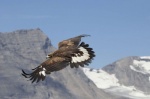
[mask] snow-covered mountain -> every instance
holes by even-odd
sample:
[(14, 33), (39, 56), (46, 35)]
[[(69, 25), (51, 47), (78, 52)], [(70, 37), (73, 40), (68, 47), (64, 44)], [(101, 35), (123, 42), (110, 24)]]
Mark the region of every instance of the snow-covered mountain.
[(120, 96), (124, 96), (128, 98), (139, 99), (150, 99), (150, 56), (146, 56), (142, 57), (128, 57), (117, 61), (104, 67), (101, 69), (97, 69), (83, 68), (83, 70), (86, 76), (93, 81), (98, 88), (102, 89), (106, 92), (116, 95)]
[(18, 30), (13, 32), (7, 33), (0, 33), (0, 92), (0, 99), (127, 99), (131, 98), (138, 99), (150, 99), (150, 67), (149, 69), (150, 63), (150, 57), (130, 57), (119, 60), (101, 69), (95, 70), (96, 69), (83, 68), (83, 72), (80, 68), (78, 69), (71, 69), (68, 65), (68, 67), (60, 71), (52, 73), (42, 82), (36, 83), (38, 84), (33, 83), (33, 84), (21, 75), (21, 68), (27, 71), (32, 69), (39, 65), (39, 64), (45, 60), (45, 56), (52, 51), (56, 50), (52, 45), (50, 40), (38, 27), (37, 29), (23, 30)]

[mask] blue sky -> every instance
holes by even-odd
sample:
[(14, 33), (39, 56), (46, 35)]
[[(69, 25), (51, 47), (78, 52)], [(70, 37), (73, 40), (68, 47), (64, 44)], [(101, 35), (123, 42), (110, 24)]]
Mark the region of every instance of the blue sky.
[(90, 66), (94, 68), (100, 68), (117, 60), (125, 57), (132, 56), (149, 56), (150, 52), (150, 0), (29, 0), (0, 0), (0, 32), (9, 32), (20, 29), (29, 29), (40, 28), (51, 40), (53, 45), (57, 48), (57, 43), (62, 40), (82, 34), (88, 34), (92, 37), (83, 38), (83, 41), (87, 42), (94, 49), (96, 53), (96, 57)]

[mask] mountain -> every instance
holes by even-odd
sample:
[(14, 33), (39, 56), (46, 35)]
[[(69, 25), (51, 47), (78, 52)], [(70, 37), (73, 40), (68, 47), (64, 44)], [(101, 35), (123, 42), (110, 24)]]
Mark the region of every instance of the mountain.
[(26, 79), (21, 75), (22, 71), (21, 70), (23, 69), (28, 72), (28, 71), (31, 72), (31, 69), (37, 67), (40, 63), (44, 61), (46, 57), (45, 56), (56, 49), (52, 44), (50, 39), (38, 28), (37, 29), (23, 30), (19, 30), (7, 33), (0, 33), (0, 87), (0, 99), (126, 99), (119, 96), (117, 96), (109, 94), (103, 90), (96, 87), (94, 83), (90, 80), (89, 79), (80, 68), (78, 69), (71, 69), (68, 65), (68, 67), (60, 71), (51, 73), (51, 75), (48, 75), (45, 81), (37, 83), (32, 83)]
[(130, 57), (124, 58), (106, 66), (101, 69), (97, 69), (84, 68), (83, 70), (87, 77), (93, 81), (98, 88), (102, 89), (109, 94), (111, 94), (110, 93), (114, 95), (123, 96), (128, 98), (137, 99), (150, 99), (150, 58), (149, 56), (139, 57), (133, 56), (135, 57)]

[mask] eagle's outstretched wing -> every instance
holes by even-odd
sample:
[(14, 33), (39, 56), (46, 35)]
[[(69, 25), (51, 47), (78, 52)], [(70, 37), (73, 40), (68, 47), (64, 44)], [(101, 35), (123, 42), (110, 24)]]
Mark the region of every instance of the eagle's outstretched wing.
[(22, 74), (25, 78), (29, 78), (32, 82), (32, 83), (36, 81), (37, 82), (39, 82), (41, 79), (43, 82), (44, 78), (45, 80), (46, 74), (49, 74), (54, 71), (58, 71), (64, 68), (69, 65), (69, 61), (65, 58), (61, 57), (54, 57), (52, 58), (47, 60), (34, 69), (33, 70), (32, 68), (33, 72), (28, 74), (29, 73), (27, 73), (23, 70), (22, 69)]
[(60, 42), (59, 41), (58, 47), (59, 49), (65, 47), (66, 48), (73, 47), (77, 47), (78, 46), (80, 42), (82, 37), (90, 36), (91, 35), (82, 34), (84, 35), (75, 36), (77, 37), (70, 38), (66, 40), (64, 40)]
[(25, 78), (29, 78), (32, 82), (32, 83), (36, 81), (37, 82), (41, 81), (39, 80), (44, 80), (46, 76), (46, 74), (50, 74), (51, 72), (58, 71), (64, 68), (69, 65), (70, 65), (71, 68), (78, 68), (79, 66), (84, 67), (85, 65), (89, 65), (95, 56), (95, 53), (92, 48), (89, 47), (89, 45), (84, 43), (85, 42), (80, 43), (81, 37), (90, 36), (88, 35), (81, 35), (67, 40), (65, 40), (59, 43), (59, 46), (60, 48), (51, 54), (50, 53), (49, 59), (48, 59), (44, 62), (39, 65), (39, 66), (34, 69), (33, 68), (33, 72), (29, 74), (23, 71), (22, 69), (22, 74)]

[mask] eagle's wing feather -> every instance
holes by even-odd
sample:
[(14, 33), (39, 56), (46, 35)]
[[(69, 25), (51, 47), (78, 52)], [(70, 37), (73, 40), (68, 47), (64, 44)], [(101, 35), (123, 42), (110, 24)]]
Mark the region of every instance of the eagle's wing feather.
[(29, 74), (27, 73), (23, 70), (22, 71), (22, 75), (26, 78), (31, 78), (29, 79), (33, 82), (32, 83), (36, 81), (39, 82), (41, 79), (43, 82), (44, 78), (45, 80), (46, 74), (50, 74), (51, 72), (58, 71), (66, 67), (66, 65), (67, 67), (69, 63), (68, 62), (65, 58), (61, 57), (54, 57), (50, 59), (49, 59), (44, 62), (39, 66), (32, 70), (35, 70), (33, 72)]
[(80, 35), (66, 40), (64, 40), (60, 42), (59, 43), (58, 45), (59, 49), (63, 47), (77, 47), (78, 46), (80, 42), (82, 37), (90, 36), (91, 35), (82, 34), (84, 35)]
[[(67, 58), (57, 57), (53, 57), (52, 59), (47, 61), (48, 66), (47, 64), (47, 70), (51, 72), (56, 71), (58, 71), (66, 67), (69, 63), (70, 62), (65, 59)], [(52, 60), (53, 60), (53, 61), (52, 62)]]
[(90, 48), (88, 44), (86, 44), (83, 42), (78, 46), (77, 51), (76, 53), (75, 51), (72, 55), (70, 65), (71, 68), (75, 67), (78, 68), (79, 66), (84, 67), (84, 65), (89, 65), (90, 62), (91, 64), (91, 62), (95, 56), (95, 53), (92, 48)]

